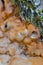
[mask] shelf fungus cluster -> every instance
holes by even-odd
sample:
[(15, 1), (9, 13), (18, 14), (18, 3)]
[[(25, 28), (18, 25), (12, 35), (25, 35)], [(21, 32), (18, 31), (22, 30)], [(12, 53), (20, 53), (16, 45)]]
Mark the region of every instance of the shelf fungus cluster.
[(25, 22), (27, 21), (22, 20), (20, 16), (15, 16), (15, 12), (14, 14), (15, 10), (15, 9), (12, 4), (10, 0), (0, 0), (0, 65), (21, 65), (19, 64), (24, 65), (43, 65), (43, 42), (40, 41), (40, 32), (38, 28), (39, 27), (37, 27), (34, 25), (30, 23)]

